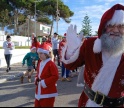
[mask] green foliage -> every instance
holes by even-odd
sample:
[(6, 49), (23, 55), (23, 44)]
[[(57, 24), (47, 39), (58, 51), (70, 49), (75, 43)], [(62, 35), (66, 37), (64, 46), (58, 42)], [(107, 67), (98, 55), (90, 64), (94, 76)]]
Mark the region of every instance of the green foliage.
[(90, 23), (91, 23), (88, 15), (86, 13), (86, 15), (83, 20), (82, 22), (83, 24), (82, 23), (82, 28), (80, 32), (83, 32), (84, 34), (84, 36), (91, 35), (92, 33), (91, 34), (92, 30), (92, 26), (91, 28)]
[(39, 18), (38, 21), (39, 22), (45, 23), (49, 25), (53, 22), (48, 18), (47, 17), (45, 18)]
[[(18, 25), (22, 25), (26, 21), (28, 14), (30, 17), (30, 18), (35, 16), (35, 3), (36, 5), (36, 16), (37, 16), (36, 20), (43, 23), (50, 24), (52, 25), (51, 27), (51, 31), (52, 31), (53, 22), (54, 22), (57, 16), (57, 0), (39, 0), (39, 2), (35, 2), (37, 3), (34, 2), (38, 0), (0, 0), (0, 24), (1, 22), (3, 26), (9, 25), (11, 30), (13, 27), (13, 23), (14, 25), (15, 31), (15, 35), (18, 31)], [(58, 9), (60, 14), (58, 16), (63, 19), (66, 23), (70, 23), (72, 21), (69, 18), (73, 16), (74, 14), (69, 8), (68, 6), (64, 5), (65, 4), (61, 1), (63, 0), (58, 0)], [(24, 13), (20, 13), (15, 9), (21, 10), (25, 10), (25, 12)], [(12, 7), (7, 1), (10, 1), (13, 5)], [(9, 13), (11, 12), (12, 14)]]
[[(30, 49), (30, 46), (15, 46), (15, 49)], [(1, 46), (0, 49), (3, 49)]]
[(30, 46), (15, 46), (15, 49), (30, 49)]

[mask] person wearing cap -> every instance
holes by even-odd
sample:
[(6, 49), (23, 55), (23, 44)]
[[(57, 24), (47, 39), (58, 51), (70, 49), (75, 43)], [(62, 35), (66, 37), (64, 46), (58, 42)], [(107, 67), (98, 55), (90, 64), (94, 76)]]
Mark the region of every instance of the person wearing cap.
[(31, 77), (34, 71), (35, 71), (34, 66), (34, 62), (37, 60), (39, 60), (38, 54), (36, 52), (36, 47), (35, 46), (31, 46), (30, 48), (30, 52), (27, 53), (24, 57), (22, 62), (22, 66), (24, 66), (27, 62), (27, 69), (23, 76), (20, 78), (21, 82), (22, 84), (23, 82), (24, 78), (27, 74), (28, 76), (28, 82), (31, 82)]
[(10, 72), (8, 71), (11, 70), (10, 63), (11, 65), (10, 61), (11, 63), (11, 59), (12, 57), (13, 51), (15, 48), (14, 42), (11, 41), (11, 36), (9, 35), (7, 35), (6, 40), (3, 44), (4, 54), (7, 66), (6, 72)]
[(51, 38), (52, 46), (54, 57), (54, 62), (56, 57), (57, 57), (57, 65), (60, 66), (60, 59), (58, 50), (59, 48), (59, 44), (60, 40), (58, 38), (58, 34), (55, 32), (53, 37)]
[(54, 107), (55, 97), (58, 96), (57, 87), (56, 83), (57, 83), (59, 77), (58, 72), (59, 74), (57, 67), (53, 61), (51, 60), (52, 48), (49, 43), (44, 43), (42, 44), (41, 44), (37, 51), (40, 59), (42, 61), (38, 64), (37, 73), (35, 79), (36, 90), (35, 95), (35, 101), (34, 106), (37, 107)]
[[(70, 76), (69, 78), (70, 70), (66, 69), (63, 63), (62, 62), (61, 71), (62, 69), (61, 77), (61, 81), (66, 81), (70, 82), (71, 80)], [(66, 34), (65, 32), (62, 40), (59, 44), (59, 48), (60, 62), (61, 62), (62, 48), (65, 46), (66, 42)]]
[(67, 68), (70, 69), (74, 69), (83, 65), (85, 65), (84, 74), (84, 80), (85, 86), (84, 84), (84, 89), (80, 97), (78, 105), (80, 107), (123, 107), (124, 103), (124, 92), (124, 6), (120, 4), (115, 4), (115, 5), (106, 11), (103, 15), (101, 19), (98, 31), (98, 37), (92, 37), (88, 39), (84, 40), (82, 44), (77, 37), (77, 30), (76, 26), (71, 25), (68, 27), (66, 39), (67, 40), (67, 44), (65, 48), (63, 49), (63, 53), (62, 60)]

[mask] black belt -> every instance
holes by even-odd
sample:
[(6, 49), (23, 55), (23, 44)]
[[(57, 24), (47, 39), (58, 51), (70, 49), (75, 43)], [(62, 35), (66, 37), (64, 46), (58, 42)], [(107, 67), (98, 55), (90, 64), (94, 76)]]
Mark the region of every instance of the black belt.
[(103, 94), (99, 92), (95, 92), (92, 90), (91, 90), (89, 86), (85, 83), (84, 90), (85, 93), (88, 97), (89, 98), (97, 104), (99, 104), (101, 106), (112, 107), (116, 107), (123, 106), (124, 104), (124, 97), (116, 98), (111, 98), (107, 96), (106, 96)]

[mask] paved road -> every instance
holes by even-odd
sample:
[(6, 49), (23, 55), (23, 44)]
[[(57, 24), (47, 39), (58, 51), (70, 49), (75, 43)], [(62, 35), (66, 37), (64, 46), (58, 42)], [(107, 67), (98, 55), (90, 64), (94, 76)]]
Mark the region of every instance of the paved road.
[[(24, 71), (25, 71), (26, 67), (21, 68), (21, 63), (17, 63), (13, 65), (12, 66), (12, 71), (11, 71), (8, 73), (5, 72), (5, 66), (4, 68), (0, 68), (0, 102), (0, 107), (33, 107), (34, 105), (34, 100), (35, 86), (33, 82), (31, 83), (28, 83), (27, 81), (27, 77), (25, 78), (24, 83), (25, 84), (20, 84), (20, 77)], [(82, 91), (82, 88), (80, 87), (76, 87), (76, 85), (77, 77), (73, 77), (72, 80), (72, 82), (62, 82), (59, 80), (58, 79), (57, 86), (57, 87), (59, 95), (57, 98), (56, 96), (55, 107), (77, 107), (78, 103), (78, 100), (80, 95)], [(34, 73), (32, 78), (32, 82), (34, 79), (34, 77), (36, 73)], [(61, 73), (61, 72), (59, 68), (58, 67), (60, 75)], [(7, 79), (6, 81), (2, 81), (3, 79)]]

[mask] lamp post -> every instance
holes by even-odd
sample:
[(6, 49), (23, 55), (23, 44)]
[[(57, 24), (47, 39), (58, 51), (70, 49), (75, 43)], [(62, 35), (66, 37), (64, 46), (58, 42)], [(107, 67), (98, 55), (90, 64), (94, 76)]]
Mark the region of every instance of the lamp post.
[(40, 2), (42, 0), (33, 1), (35, 2), (35, 34), (37, 37), (36, 32), (36, 2)]
[(58, 8), (58, 0), (57, 1), (57, 9), (56, 13), (57, 17), (56, 15), (57, 28), (56, 32), (58, 33), (58, 22), (60, 18), (60, 16), (59, 18), (60, 14)]
[(34, 1), (35, 3), (35, 36), (36, 34), (36, 2), (38, 1)]

